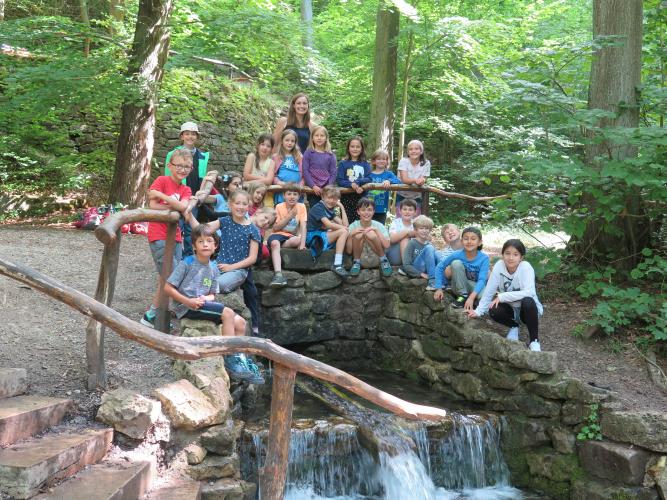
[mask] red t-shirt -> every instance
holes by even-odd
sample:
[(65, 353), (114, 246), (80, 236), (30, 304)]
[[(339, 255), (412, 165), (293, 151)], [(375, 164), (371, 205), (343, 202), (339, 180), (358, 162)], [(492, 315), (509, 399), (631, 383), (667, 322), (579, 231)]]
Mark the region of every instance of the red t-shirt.
[[(191, 190), (188, 186), (181, 184), (176, 184), (170, 176), (159, 176), (148, 189), (158, 191), (179, 201), (185, 201), (191, 197)], [(166, 240), (167, 236), (167, 224), (158, 222), (150, 222), (148, 226), (148, 241), (151, 242), (161, 240)], [(181, 231), (177, 227), (176, 238), (176, 242), (181, 242), (182, 238)], [(167, 205), (161, 199), (159, 203)]]

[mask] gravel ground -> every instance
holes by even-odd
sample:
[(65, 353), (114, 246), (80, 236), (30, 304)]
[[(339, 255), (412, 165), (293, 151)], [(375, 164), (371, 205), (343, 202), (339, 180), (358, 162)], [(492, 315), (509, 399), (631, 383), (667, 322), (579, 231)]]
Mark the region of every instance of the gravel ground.
[[(78, 404), (81, 415), (91, 416), (99, 403), (100, 393), (86, 391), (85, 339), (86, 318), (65, 305), (13, 280), (0, 276), (0, 366), (28, 368), (33, 393), (73, 398)], [(583, 341), (570, 335), (572, 328), (585, 317), (587, 309), (579, 303), (547, 303), (540, 336), (543, 350), (558, 351), (560, 365), (574, 376), (612, 390), (627, 408), (667, 410), (667, 396), (650, 382), (643, 362), (631, 346), (619, 354), (611, 353), (607, 340)], [(31, 267), (92, 296), (94, 292), (103, 247), (92, 232), (39, 226), (0, 226), (0, 257)], [(108, 331), (105, 340), (106, 364), (110, 388), (122, 386), (148, 393), (154, 388), (171, 379), (171, 363), (167, 357)], [(113, 306), (127, 317), (139, 319), (154, 291), (155, 279), (152, 261), (145, 236), (123, 236), (117, 283)]]

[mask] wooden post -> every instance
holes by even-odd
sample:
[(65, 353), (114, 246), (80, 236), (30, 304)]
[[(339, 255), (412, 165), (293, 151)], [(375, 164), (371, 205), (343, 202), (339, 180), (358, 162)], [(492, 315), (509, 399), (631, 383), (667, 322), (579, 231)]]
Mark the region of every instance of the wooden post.
[(168, 224), (167, 234), (162, 266), (162, 271), (159, 278), (159, 308), (156, 316), (155, 325), (156, 329), (165, 333), (170, 333), (170, 322), (169, 299), (164, 290), (166, 280), (172, 272), (173, 259), (176, 243), (176, 236), (178, 228), (178, 222), (173, 222)]
[(425, 191), (422, 194), (422, 202), (421, 213), (424, 215), (428, 216), (429, 214), (429, 192)]
[(263, 468), (260, 472), (260, 499), (265, 500), (282, 500), (286, 481), (291, 430), (291, 424), (296, 371), (281, 364), (275, 364), (274, 367), (269, 434), (266, 460)]
[[(104, 358), (104, 325), (91, 318), (86, 327), (86, 348), (87, 370), (88, 379), (87, 384), (89, 390), (93, 390), (99, 387), (104, 387), (106, 382), (106, 376)], [(113, 298), (118, 267), (121, 233), (118, 229), (115, 239), (109, 244), (104, 247), (95, 295), (95, 300), (104, 304), (110, 306)]]

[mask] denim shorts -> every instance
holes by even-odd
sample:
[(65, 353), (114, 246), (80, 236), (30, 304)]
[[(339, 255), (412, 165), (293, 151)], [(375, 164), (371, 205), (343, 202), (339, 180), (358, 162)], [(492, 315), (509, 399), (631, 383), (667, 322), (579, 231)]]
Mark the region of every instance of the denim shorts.
[[(159, 275), (162, 271), (162, 266), (166, 243), (166, 240), (157, 240), (149, 243), (152, 257)], [(183, 245), (179, 242), (175, 243), (172, 267), (172, 272), (182, 259)]]

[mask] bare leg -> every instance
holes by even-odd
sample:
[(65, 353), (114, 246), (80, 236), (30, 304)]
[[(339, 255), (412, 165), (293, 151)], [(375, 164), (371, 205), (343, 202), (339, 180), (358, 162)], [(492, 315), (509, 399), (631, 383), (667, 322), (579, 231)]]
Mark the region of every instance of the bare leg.
[(364, 235), (362, 233), (358, 233), (351, 238), (351, 245), (347, 245), (352, 247), (352, 254), (354, 259), (360, 259), (362, 254), (363, 246), (365, 239)]
[(221, 326), (221, 336), (235, 336), (235, 328), (234, 319), (236, 315), (234, 311), (231, 308), (225, 307), (224, 308), (221, 314), (222, 323)]
[(366, 240), (371, 249), (374, 253), (380, 257), (383, 257), (385, 254), (385, 249), (379, 239), (376, 233), (372, 232), (367, 235)]
[(275, 273), (281, 272), (281, 259), (280, 250), (281, 246), (279, 241), (275, 240), (272, 240), (270, 246), (270, 250), (273, 267)]
[(234, 321), (233, 319), (235, 337), (236, 336), (243, 336), (245, 335), (246, 327), (246, 323), (245, 319), (240, 316), (235, 314)]
[(331, 245), (331, 243), (336, 242), (335, 249), (336, 254), (343, 254), (345, 250), (346, 243), (348, 231), (346, 228), (341, 228), (332, 231), (328, 231), (327, 236), (328, 241)]

